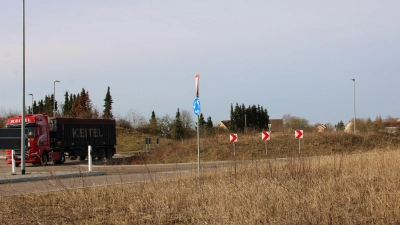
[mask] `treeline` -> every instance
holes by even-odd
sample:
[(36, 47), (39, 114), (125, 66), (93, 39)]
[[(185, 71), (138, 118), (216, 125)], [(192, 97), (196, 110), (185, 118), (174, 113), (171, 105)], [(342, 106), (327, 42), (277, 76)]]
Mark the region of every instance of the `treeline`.
[(263, 130), (268, 128), (269, 121), (269, 117), (268, 113), (266, 109), (259, 105), (258, 106), (254, 105), (250, 106), (250, 105), (246, 108), (244, 104), (240, 105), (237, 102), (235, 108), (231, 103), (230, 115), (229, 130), (236, 132), (242, 132), (246, 129), (251, 129), (259, 131)]
[[(161, 117), (157, 117), (155, 112), (152, 111), (150, 119), (147, 121), (145, 117), (142, 116), (135, 111), (131, 110), (128, 115), (123, 118), (119, 118), (117, 121), (117, 125), (123, 128), (135, 130), (139, 132), (163, 137), (168, 138), (177, 139), (175, 140), (190, 138), (195, 136), (197, 128), (197, 123), (193, 117), (193, 113), (186, 110), (181, 111), (178, 107), (175, 117), (171, 117), (167, 115)], [(199, 120), (200, 128), (202, 135), (211, 135), (215, 133), (215, 129), (211, 117), (208, 117), (206, 122), (202, 113), (199, 116)]]
[[(62, 117), (69, 117), (92, 118), (102, 118), (109, 119), (114, 118), (112, 111), (112, 106), (113, 102), (112, 97), (110, 93), (110, 87), (108, 87), (106, 95), (104, 101), (104, 109), (101, 114), (97, 109), (93, 107), (93, 104), (90, 98), (89, 92), (82, 88), (81, 92), (77, 94), (70, 94), (67, 90), (64, 95), (65, 99), (63, 104), (58, 104), (58, 101), (54, 101), (54, 94), (46, 95), (44, 99), (37, 101), (39, 102), (34, 101), (32, 108), (28, 107), (27, 113), (40, 114), (47, 114), (51, 116)], [(58, 109), (60, 105), (61, 110)]]

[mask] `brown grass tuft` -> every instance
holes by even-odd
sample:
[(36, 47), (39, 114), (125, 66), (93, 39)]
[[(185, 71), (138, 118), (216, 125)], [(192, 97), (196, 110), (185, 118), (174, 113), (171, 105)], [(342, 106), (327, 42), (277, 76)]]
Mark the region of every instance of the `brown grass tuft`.
[(302, 158), (290, 158), (286, 160), (259, 160), (239, 162), (228, 167), (205, 171), (198, 175), (194, 173), (185, 174), (177, 173), (173, 178), (145, 183), (89, 188), (45, 194), (36, 194), (1, 198), (0, 203), (1, 208), (0, 219), (4, 224), (398, 224), (400, 220), (400, 178), (398, 171), (400, 170), (400, 151), (385, 151), (360, 154)]

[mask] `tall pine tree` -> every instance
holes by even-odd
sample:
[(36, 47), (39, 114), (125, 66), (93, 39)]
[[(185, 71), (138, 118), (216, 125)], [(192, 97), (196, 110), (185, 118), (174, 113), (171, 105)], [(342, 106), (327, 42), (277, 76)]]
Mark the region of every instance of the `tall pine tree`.
[(85, 91), (85, 90), (83, 87), (82, 90), (80, 94), (78, 94), (74, 102), (73, 108), (72, 109), (72, 113), (74, 117), (91, 118), (92, 118), (93, 114), (93, 107), (92, 103), (90, 99), (89, 92)]
[(234, 131), (236, 131), (236, 123), (235, 112), (233, 108), (233, 104), (231, 104), (230, 115), (229, 130)]
[(72, 112), (70, 111), (72, 111), (73, 101), (70, 96), (71, 96), (73, 95), (69, 95), (68, 91), (66, 91), (64, 96), (65, 98), (63, 107), (62, 109), (64, 118), (65, 117), (70, 117), (72, 116)]
[(213, 128), (213, 123), (211, 118), (210, 115), (207, 119), (207, 121), (205, 125), (206, 129), (209, 130)]
[(182, 122), (180, 114), (179, 107), (176, 114), (176, 117), (174, 123), (174, 138), (178, 140), (183, 138), (184, 134), (183, 122)]
[(157, 119), (154, 111), (152, 111), (152, 113), (149, 123), (149, 130), (151, 134), (158, 135), (160, 131), (160, 128), (159, 128)]
[(201, 129), (205, 127), (206, 123), (206, 122), (202, 113), (200, 113), (199, 118), (199, 123), (200, 127), (199, 128)]
[(254, 105), (250, 106), (250, 104), (246, 109), (243, 103), (240, 107), (238, 103), (236, 103), (235, 109), (231, 103), (231, 110), (230, 114), (231, 116), (231, 120), (229, 126), (230, 131), (238, 132), (236, 131), (243, 132), (246, 127), (252, 129), (258, 130), (262, 130), (268, 128), (269, 118), (267, 110), (262, 107)]
[(103, 114), (103, 118), (108, 119), (112, 119), (113, 117), (112, 110), (112, 104), (113, 102), (112, 97), (110, 93), (110, 88), (109, 86), (104, 100), (104, 107)]

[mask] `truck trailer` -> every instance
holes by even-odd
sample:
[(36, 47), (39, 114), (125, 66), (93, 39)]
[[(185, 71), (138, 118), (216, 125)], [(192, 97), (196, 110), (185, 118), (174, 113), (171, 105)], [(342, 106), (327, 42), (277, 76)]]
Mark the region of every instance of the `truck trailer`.
[[(116, 125), (115, 120), (109, 119), (64, 118), (52, 118), (45, 114), (29, 114), (25, 116), (25, 127), (28, 131), (28, 138), (29, 146), (25, 153), (25, 162), (37, 165), (45, 165), (49, 162), (53, 162), (56, 164), (63, 164), (66, 156), (73, 160), (77, 159), (84, 160), (88, 155), (88, 145), (92, 146), (92, 150), (91, 155), (93, 159), (103, 160), (104, 158), (111, 159), (116, 152), (115, 146), (116, 144)], [(21, 128), (22, 116), (18, 116), (7, 119), (6, 128), (10, 129), (17, 128)], [(17, 166), (21, 163), (21, 150), (15, 150), (15, 160)], [(6, 149), (6, 164), (12, 164), (11, 149)]]

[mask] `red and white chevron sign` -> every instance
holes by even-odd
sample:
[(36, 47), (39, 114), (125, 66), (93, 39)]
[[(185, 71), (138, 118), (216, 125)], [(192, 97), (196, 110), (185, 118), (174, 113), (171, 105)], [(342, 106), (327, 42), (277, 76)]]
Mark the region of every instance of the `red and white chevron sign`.
[(270, 132), (263, 131), (262, 134), (262, 139), (263, 141), (270, 140)]
[(303, 130), (295, 130), (295, 138), (298, 139), (302, 139), (303, 137)]
[(232, 134), (234, 133), (230, 134), (230, 142), (237, 142), (237, 134)]
[(199, 98), (199, 82), (200, 74), (196, 74), (195, 79), (195, 83), (196, 97)]

